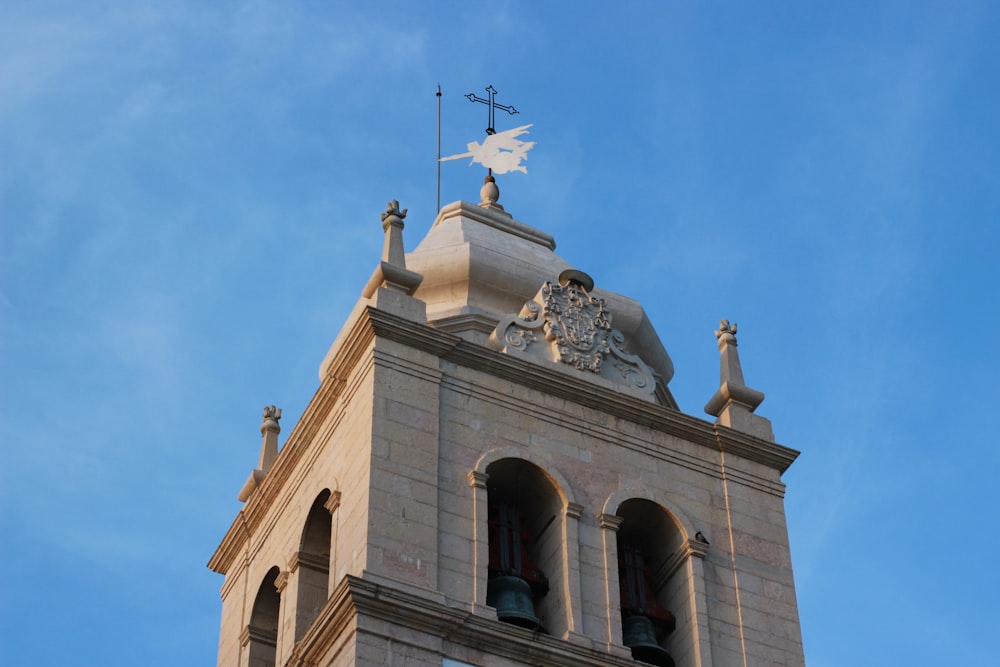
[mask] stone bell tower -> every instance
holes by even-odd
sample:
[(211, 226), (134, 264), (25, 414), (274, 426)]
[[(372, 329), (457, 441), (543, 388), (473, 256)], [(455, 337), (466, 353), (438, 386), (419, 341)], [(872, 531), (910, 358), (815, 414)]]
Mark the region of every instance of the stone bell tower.
[(244, 505), (208, 565), (224, 576), (218, 665), (235, 667), (383, 665), (432, 666), (562, 665), (567, 667), (647, 664), (691, 667), (804, 664), (783, 503), (782, 475), (798, 452), (775, 443), (769, 422), (754, 413), (764, 396), (745, 385), (736, 346), (736, 326), (723, 321), (718, 333), (722, 383), (706, 407), (715, 423), (680, 412), (668, 388), (674, 370), (671, 360), (639, 302), (601, 289), (590, 277), (555, 254), (555, 239), (504, 211), (496, 184), (489, 177), (478, 204), (461, 201), (443, 207), (426, 237), (411, 254), (403, 251), (404, 210), (392, 201), (382, 215), (385, 251), (320, 367), (318, 391), (279, 450), (280, 409), (265, 408), (261, 457), (238, 496)]

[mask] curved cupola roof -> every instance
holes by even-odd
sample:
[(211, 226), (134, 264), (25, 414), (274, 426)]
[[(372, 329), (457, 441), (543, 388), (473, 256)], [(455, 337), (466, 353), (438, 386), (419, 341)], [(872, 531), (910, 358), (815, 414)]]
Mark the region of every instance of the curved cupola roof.
[(677, 407), (667, 387), (673, 373), (673, 363), (638, 301), (594, 286), (593, 281), (554, 252), (556, 245), (553, 236), (513, 218), (498, 202), (499, 191), (490, 176), (483, 187), (481, 204), (459, 201), (443, 207), (425, 238), (405, 258), (406, 269), (424, 277), (411, 294), (426, 305), (426, 323), (468, 340), (570, 372), (611, 383), (665, 405)]

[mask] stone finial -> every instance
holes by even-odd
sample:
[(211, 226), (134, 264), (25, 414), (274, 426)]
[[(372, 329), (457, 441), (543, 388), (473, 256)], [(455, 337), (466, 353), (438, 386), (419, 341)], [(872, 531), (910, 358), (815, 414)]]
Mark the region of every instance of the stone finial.
[(406, 269), (405, 254), (402, 233), (407, 209), (400, 209), (398, 200), (393, 200), (386, 205), (386, 211), (380, 215), (385, 235), (382, 258), (362, 292), (363, 297), (370, 298), (380, 286), (411, 296), (423, 279), (422, 275)]
[(495, 179), (491, 172), (484, 179), (484, 184), (480, 190), (481, 198), (480, 207), (488, 209), (496, 209), (503, 211), (504, 207), (498, 203), (500, 192)]
[(280, 432), (280, 426), (278, 422), (281, 418), (281, 409), (273, 405), (263, 407), (262, 423), (261, 428), (262, 435), (266, 430), (271, 431)]
[(769, 440), (774, 440), (770, 421), (753, 413), (764, 399), (764, 394), (756, 390), (746, 386), (737, 349), (738, 344), (736, 339), (737, 325), (724, 318), (715, 332), (720, 352), (720, 388), (705, 406), (705, 413), (717, 417), (717, 423)]
[(401, 220), (405, 218), (409, 209), (400, 209), (398, 200), (393, 200), (387, 203), (386, 208), (386, 212), (381, 214), (382, 222), (388, 224), (386, 219), (394, 216), (399, 218)]
[[(723, 385), (728, 383), (737, 386), (745, 386), (744, 379), (737, 351), (737, 323), (730, 324), (729, 320), (724, 319), (720, 321), (719, 329), (714, 332), (717, 339), (722, 359), (720, 374), (720, 380)], [(752, 406), (756, 408), (760, 401)], [(763, 401), (763, 393), (759, 399)]]
[(238, 499), (242, 502), (246, 502), (257, 487), (262, 482), (278, 453), (278, 437), (280, 430), (281, 409), (273, 405), (263, 407), (262, 423), (260, 429), (262, 436), (262, 444), (258, 467), (252, 471), (238, 495)]
[(263, 437), (261, 454), (258, 468), (266, 473), (277, 455), (277, 438), (280, 431), (280, 426), (279, 421), (281, 417), (281, 410), (274, 405), (270, 405), (263, 408), (262, 424), (260, 430)]
[(385, 239), (383, 248), (382, 261), (405, 268), (405, 254), (403, 246), (402, 233), (404, 226), (404, 220), (407, 214), (407, 209), (400, 209), (398, 200), (393, 200), (386, 205), (386, 212), (381, 214)]

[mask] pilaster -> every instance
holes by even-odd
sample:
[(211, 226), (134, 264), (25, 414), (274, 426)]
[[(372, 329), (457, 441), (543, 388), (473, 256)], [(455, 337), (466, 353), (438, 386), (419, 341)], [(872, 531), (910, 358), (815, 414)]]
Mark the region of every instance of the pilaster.
[(622, 647), (622, 622), (620, 608), (617, 538), (617, 533), (624, 519), (614, 514), (603, 513), (596, 516), (602, 533), (604, 560), (604, 573), (606, 597), (606, 636), (602, 638), (608, 651)]
[(567, 564), (566, 571), (568, 628), (566, 638), (589, 645), (592, 641), (583, 633), (580, 558), (579, 522), (583, 514), (584, 506), (575, 502), (568, 502), (565, 510), (564, 533), (564, 543), (566, 552)]
[(334, 490), (324, 505), (331, 515), (331, 526), (330, 559), (328, 570), (328, 590), (334, 590), (338, 582), (338, 570), (337, 565), (340, 523), (341, 490)]
[(688, 540), (682, 548), (686, 555), (684, 565), (686, 569), (685, 574), (691, 586), (690, 613), (693, 620), (692, 626), (694, 653), (691, 667), (709, 667), (713, 666), (709, 628), (709, 610), (705, 579), (705, 568), (704, 559), (708, 552), (708, 544), (692, 540)]
[(488, 519), (488, 495), (486, 483), (489, 476), (483, 472), (473, 470), (468, 473), (468, 482), (472, 490), (473, 532), (472, 536), (473, 552), (471, 579), (474, 583), (472, 599), (473, 603), (473, 610), (488, 609), (486, 603), (489, 554), (488, 533), (487, 523)]

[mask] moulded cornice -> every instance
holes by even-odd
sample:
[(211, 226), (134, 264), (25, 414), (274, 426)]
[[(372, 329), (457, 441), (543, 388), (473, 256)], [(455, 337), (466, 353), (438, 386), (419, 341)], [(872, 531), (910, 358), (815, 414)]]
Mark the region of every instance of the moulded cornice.
[(483, 315), (470, 313), (465, 313), (457, 315), (449, 316), (433, 320), (435, 329), (451, 333), (471, 330), (488, 335), (493, 332), (497, 324), (497, 319)]
[[(208, 563), (208, 567), (219, 574), (227, 574), (243, 547), (249, 539), (249, 534), (246, 527), (244, 510), (241, 509), (234, 520), (223, 539)], [(224, 599), (227, 594), (227, 590), (235, 580), (227, 578), (222, 587), (221, 594)]]
[(354, 317), (359, 306), (355, 306), (356, 310), (352, 314), (353, 319), (344, 326), (350, 329), (341, 332), (334, 343), (333, 357), (324, 359), (320, 379), (332, 378), (346, 380), (351, 371), (371, 344), (374, 337), (374, 331), (368, 324), (367, 312), (373, 309), (369, 307), (361, 308), (358, 316)]
[(301, 639), (296, 645), (286, 663), (286, 667), (310, 667), (318, 663), (323, 654), (330, 650), (338, 640), (343, 639), (344, 631), (354, 616), (349, 583), (345, 578), (337, 587)]
[(554, 371), (542, 365), (501, 353), (427, 326), (420, 325), (383, 311), (368, 309), (367, 314), (376, 334), (416, 348), (431, 352), (448, 361), (495, 375), (561, 398), (621, 417), (633, 422), (675, 435), (715, 450), (719, 449), (764, 464), (783, 473), (799, 455), (798, 451), (745, 433), (710, 423), (696, 417), (620, 392), (612, 391), (588, 381)]
[(556, 246), (554, 237), (531, 226), (516, 220), (507, 212), (483, 208), (476, 204), (465, 201), (457, 201), (442, 208), (438, 218), (432, 226), (436, 226), (453, 217), (461, 216), (540, 245), (550, 250), (554, 250)]
[(510, 380), (560, 398), (618, 416), (639, 424), (680, 437), (715, 450), (719, 449), (766, 465), (783, 473), (800, 454), (797, 450), (707, 421), (621, 392), (617, 392), (571, 375), (554, 371), (542, 365), (501, 353), (435, 329), (374, 308), (367, 308), (359, 320), (369, 323), (376, 336), (383, 336), (396, 342), (429, 352), (445, 360)]
[(758, 462), (784, 473), (799, 455), (799, 451), (789, 448), (719, 424), (710, 424), (716, 434), (719, 448), (726, 453), (733, 454)]
[[(635, 663), (631, 658), (617, 655), (582, 644), (555, 638), (452, 607), (416, 594), (348, 575), (340, 583), (329, 600), (293, 651), (285, 667), (305, 667), (318, 664), (337, 642), (343, 640), (342, 633), (359, 614), (445, 639), (446, 643), (467, 646), (523, 663), (548, 665), (556, 667), (605, 667), (609, 666), (634, 667)], [(394, 641), (405, 641), (406, 633), (397, 633)]]
[(465, 342), (456, 335), (448, 333), (420, 323), (414, 322), (382, 310), (369, 307), (364, 312), (359, 320), (370, 327), (375, 336), (380, 336), (433, 354), (439, 357), (447, 357), (455, 347)]

